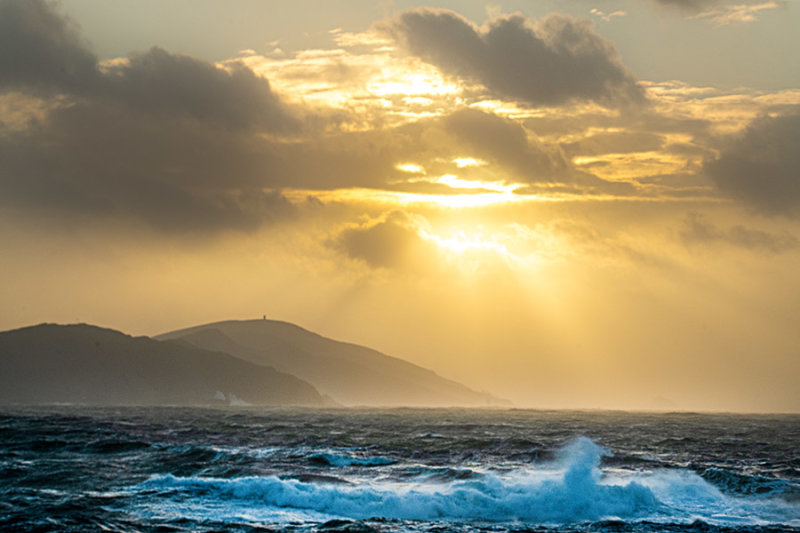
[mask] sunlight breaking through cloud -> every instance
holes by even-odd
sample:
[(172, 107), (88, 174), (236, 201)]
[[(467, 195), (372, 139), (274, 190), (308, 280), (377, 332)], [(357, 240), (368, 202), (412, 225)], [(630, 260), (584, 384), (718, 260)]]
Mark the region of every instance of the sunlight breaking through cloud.
[(279, 316), (377, 345), (483, 388), (505, 390), (518, 405), (645, 407), (654, 387), (696, 409), (799, 410), (796, 320), (800, 290), (800, 198), (796, 144), (800, 130), (800, 75), (788, 50), (800, 49), (800, 3), (762, 0), (659, 0), (606, 4), (568, 1), (521, 3), (514, 14), (476, 1), (369, 5), (283, 2), (205, 3), (190, 16), (168, 1), (155, 17), (146, 17), (135, 0), (117, 0), (96, 9), (82, 1), (0, 0), (0, 242), (6, 283), (0, 285), (0, 323), (9, 328), (45, 321), (103, 322), (140, 334), (231, 316)]

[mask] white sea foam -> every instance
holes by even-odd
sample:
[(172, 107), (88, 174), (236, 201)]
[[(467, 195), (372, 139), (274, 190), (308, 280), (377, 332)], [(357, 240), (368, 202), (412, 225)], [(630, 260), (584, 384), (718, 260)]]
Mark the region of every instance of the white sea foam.
[(645, 520), (686, 524), (698, 519), (714, 524), (782, 524), (800, 527), (800, 506), (779, 500), (753, 497), (729, 497), (691, 471), (675, 470), (606, 475), (599, 468), (601, 457), (609, 452), (586, 438), (580, 438), (563, 448), (559, 461), (501, 475), (489, 473), (474, 479), (437, 483), (360, 482), (353, 485), (310, 483), (274, 477), (245, 477), (229, 479), (164, 476), (154, 477), (138, 487), (150, 491), (155, 490), (165, 495), (176, 493), (199, 498), (161, 500), (172, 514), (203, 512), (223, 519), (230, 516), (291, 517), (318, 521), (321, 517), (360, 519), (378, 517), (394, 519), (519, 522), (543, 524), (575, 523), (613, 518), (630, 522)]

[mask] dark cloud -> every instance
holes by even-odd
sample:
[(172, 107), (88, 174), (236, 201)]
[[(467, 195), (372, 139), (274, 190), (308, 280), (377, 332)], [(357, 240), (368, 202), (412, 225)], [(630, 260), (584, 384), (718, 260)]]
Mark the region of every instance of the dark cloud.
[(286, 110), (277, 96), (273, 93), (267, 80), (256, 76), (251, 70), (239, 64), (233, 64), (229, 72), (204, 61), (184, 56), (174, 55), (158, 48), (154, 48), (146, 53), (132, 56), (127, 63), (110, 69), (104, 78), (103, 94), (113, 101), (126, 104), (139, 111), (154, 114), (187, 116), (231, 128), (255, 128), (271, 131), (285, 132), (295, 130), (299, 124)]
[(23, 207), (27, 210), (70, 216), (126, 217), (143, 221), (159, 229), (185, 231), (207, 231), (219, 229), (253, 229), (263, 222), (291, 212), (289, 205), (279, 194), (265, 190), (264, 170), (272, 157), (262, 144), (244, 132), (225, 132), (199, 121), (146, 116), (118, 106), (92, 103), (81, 103), (53, 110), (41, 125), (0, 140), (0, 156), (4, 161), (0, 174), (1, 202)]
[[(508, 181), (527, 184), (569, 184), (572, 192), (600, 192), (624, 194), (634, 192), (630, 184), (609, 182), (577, 169), (559, 146), (546, 144), (538, 140), (535, 134), (515, 121), (474, 109), (460, 109), (442, 117), (424, 119), (392, 129), (333, 135), (300, 143), (280, 145), (282, 179), (312, 187), (325, 188), (344, 186), (383, 187), (420, 192), (435, 192), (430, 183), (419, 182), (409, 187), (407, 180), (410, 175), (395, 168), (398, 163), (415, 163), (424, 166), (428, 178), (453, 173), (464, 179)], [(452, 160), (458, 157), (472, 157), (483, 160), (488, 165), (472, 168), (458, 168)]]
[[(280, 146), (281, 160), (273, 164), (274, 169), (281, 172), (282, 179), (312, 187), (327, 188), (341, 186), (383, 187), (407, 179), (409, 174), (396, 170), (395, 164), (413, 162), (424, 166), (429, 177), (453, 172), (463, 178), (477, 177), (484, 180), (490, 175), (499, 180), (504, 179), (525, 183), (566, 183), (603, 187), (612, 185), (589, 174), (578, 171), (558, 146), (548, 146), (540, 142), (533, 133), (514, 121), (474, 109), (462, 109), (441, 117), (424, 119), (392, 129), (355, 133), (343, 133)], [(452, 159), (466, 156), (484, 160), (488, 165), (473, 169), (456, 167)], [(430, 184), (421, 183), (413, 187), (419, 192), (422, 187), (430, 193)], [(409, 190), (406, 183), (399, 188)]]
[[(298, 183), (307, 183), (314, 187), (328, 188), (337, 186), (390, 187), (396, 190), (412, 190), (416, 192), (452, 192), (452, 189), (438, 187), (423, 181), (408, 183), (409, 174), (396, 169), (395, 164), (412, 162), (424, 166), (429, 178), (451, 173), (465, 179), (475, 178), (483, 181), (504, 180), (528, 184), (571, 184), (573, 192), (594, 192), (623, 193), (632, 191), (630, 184), (608, 182), (577, 169), (558, 146), (549, 146), (539, 141), (534, 134), (515, 121), (474, 109), (460, 109), (442, 117), (426, 119), (388, 130), (342, 134), (280, 148), (294, 155), (285, 159), (285, 171)], [(457, 168), (452, 159), (466, 156), (483, 160), (487, 165), (474, 168)]]
[(800, 241), (794, 236), (786, 232), (780, 233), (774, 233), (748, 228), (741, 225), (736, 225), (726, 229), (720, 228), (699, 213), (691, 212), (684, 220), (680, 232), (681, 239), (687, 244), (700, 244), (705, 245), (717, 243), (721, 243), (748, 249), (773, 253), (780, 253), (799, 248)]
[(453, 172), (468, 179), (472, 173), (485, 180), (487, 175), (502, 168), (498, 178), (526, 184), (570, 184), (572, 192), (589, 192), (595, 190), (620, 193), (632, 191), (630, 184), (608, 182), (577, 169), (558, 146), (549, 146), (539, 141), (535, 134), (515, 121), (474, 109), (461, 109), (443, 117), (413, 124), (399, 129), (391, 139), (397, 158), (408, 158), (412, 161), (421, 156), (428, 160), (450, 160), (455, 157), (470, 156), (486, 161), (488, 166), (471, 169), (437, 168), (440, 172)]
[(251, 229), (292, 213), (292, 205), (276, 189), (282, 185), (281, 161), (285, 157), (275, 136), (296, 134), (301, 126), (272, 90), (268, 82), (240, 64), (225, 70), (209, 63), (155, 48), (103, 69), (81, 41), (75, 27), (48, 2), (5, 0), (0, 1), (0, 90), (61, 95), (62, 104), (48, 104), (48, 111), (26, 129), (0, 130), (0, 203), (35, 211), (80, 217), (95, 216), (128, 217), (168, 231), (212, 231), (222, 229)]
[(513, 172), (516, 179), (527, 182), (545, 181), (549, 182), (567, 179), (572, 166), (558, 149), (549, 149), (540, 144), (536, 139), (529, 136), (521, 125), (495, 115), (471, 109), (456, 111), (443, 119), (445, 129), (451, 135), (455, 137), (461, 150), (467, 149), (476, 156), (506, 167)]
[[(291, 214), (294, 208), (280, 192), (284, 188), (332, 189), (342, 187), (386, 187), (409, 178), (394, 166), (409, 161), (427, 165), (429, 171), (454, 172), (452, 158), (467, 156), (482, 158), (490, 164), (480, 168), (480, 179), (508, 180), (552, 186), (566, 184), (577, 193), (589, 190), (624, 193), (629, 184), (612, 184), (576, 169), (558, 146), (546, 146), (527, 128), (511, 120), (469, 109), (399, 127), (360, 132), (322, 133), (323, 127), (286, 106), (266, 81), (242, 65), (231, 64), (224, 69), (210, 63), (155, 48), (102, 66), (81, 40), (75, 27), (46, 2), (0, 0), (1, 25), (14, 20), (15, 25), (0, 36), (4, 44), (0, 53), (0, 95), (11, 100), (20, 92), (37, 95), (42, 108), (22, 122), (0, 126), (0, 206), (22, 209), (31, 214), (79, 219), (122, 219), (145, 224), (161, 231), (210, 232), (229, 229), (247, 231)], [(578, 25), (571, 45), (566, 38), (567, 29), (551, 30), (577, 58), (586, 38)], [(479, 36), (483, 47), (493, 50), (488, 32)], [(477, 169), (456, 169), (459, 176), (468, 179)], [(406, 188), (432, 187), (432, 183), (405, 184)], [(535, 39), (547, 40), (520, 26)], [(500, 39), (506, 30), (499, 30), (492, 39)]]
[(85, 91), (96, 84), (99, 77), (96, 58), (85, 46), (81, 40), (75, 24), (55, 11), (51, 5), (43, 0), (1, 0), (0, 5), (0, 90), (27, 88), (42, 92), (65, 91)]
[(252, 127), (270, 131), (287, 131), (299, 126), (272, 91), (267, 80), (256, 76), (251, 70), (239, 64), (232, 64), (229, 70), (224, 70), (208, 62), (170, 53), (158, 48), (132, 56), (126, 61), (101, 69), (96, 58), (81, 40), (75, 25), (58, 13), (52, 5), (40, 0), (29, 1), (0, 0), (0, 89), (55, 92), (120, 106), (128, 106), (139, 112), (163, 116), (167, 115), (188, 116), (230, 128)]
[(654, 0), (660, 5), (677, 8), (691, 12), (698, 12), (719, 4), (721, 0)]
[(722, 150), (719, 157), (706, 163), (704, 167), (706, 173), (723, 193), (741, 201), (766, 214), (800, 215), (800, 119), (800, 109), (792, 113), (775, 117), (765, 117), (754, 120), (741, 135), (732, 138)]
[(363, 261), (372, 267), (388, 268), (413, 267), (435, 252), (435, 246), (424, 241), (419, 234), (421, 221), (402, 211), (394, 211), (385, 214), (379, 218), (346, 228), (331, 240), (330, 245), (351, 258)]
[(548, 16), (535, 23), (521, 15), (504, 16), (491, 20), (481, 29), (452, 11), (420, 8), (404, 12), (381, 27), (404, 44), (411, 53), (436, 66), (446, 73), (479, 82), (495, 94), (533, 105), (558, 105), (574, 100), (593, 101), (608, 105), (616, 105), (644, 101), (644, 94), (631, 73), (623, 66), (613, 45), (594, 32), (590, 22), (556, 14)]

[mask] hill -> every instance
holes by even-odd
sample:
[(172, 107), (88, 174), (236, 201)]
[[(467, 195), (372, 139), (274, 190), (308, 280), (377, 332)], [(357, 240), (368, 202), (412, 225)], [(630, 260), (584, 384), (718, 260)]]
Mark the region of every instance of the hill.
[(446, 379), (427, 369), (363, 346), (329, 339), (290, 323), (272, 320), (248, 320), (218, 322), (166, 333), (155, 337), (162, 340), (179, 339), (198, 347), (224, 352), (254, 363), (271, 366), (278, 370), (297, 376), (313, 385), (322, 393), (345, 405), (396, 406), (471, 406), (508, 405), (488, 394), (477, 392), (459, 383)]
[(313, 386), (293, 376), (222, 353), (199, 348), (191, 344), (173, 341), (163, 342), (144, 337), (135, 338), (117, 331), (83, 324), (77, 325), (42, 324), (0, 333), (0, 404), (18, 403), (29, 404), (72, 403), (96, 405), (206, 405), (238, 403), (261, 405), (320, 405), (324, 402)]

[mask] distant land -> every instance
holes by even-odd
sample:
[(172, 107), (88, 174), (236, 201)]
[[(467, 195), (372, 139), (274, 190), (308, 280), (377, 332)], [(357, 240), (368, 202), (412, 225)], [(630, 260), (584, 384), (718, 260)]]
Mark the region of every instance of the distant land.
[(93, 405), (280, 405), (284, 404), (318, 406), (325, 402), (316, 389), (305, 381), (270, 368), (243, 361), (227, 354), (205, 350), (182, 342), (163, 342), (144, 337), (131, 337), (120, 332), (89, 325), (63, 325), (44, 324), (0, 333), (0, 403), (35, 404), (63, 403)]
[(85, 324), (69, 325), (42, 324), (0, 333), (0, 404), (173, 405), (245, 405), (467, 407), (511, 405), (505, 401), (444, 378), (430, 370), (362, 346), (331, 340), (290, 323), (271, 320), (247, 320), (218, 322), (166, 333), (152, 338), (130, 336), (118, 331)]
[(468, 406), (473, 407), (511, 405), (487, 393), (477, 392), (457, 382), (443, 378), (430, 370), (363, 346), (329, 339), (287, 322), (263, 319), (261, 320), (225, 321), (187, 328), (155, 336), (160, 340), (179, 339), (198, 347), (228, 353), (247, 361), (268, 366), (296, 376), (312, 384), (322, 393), (347, 406)]

